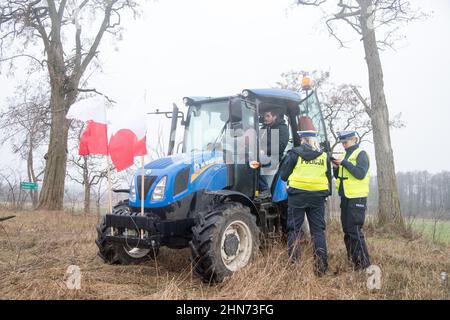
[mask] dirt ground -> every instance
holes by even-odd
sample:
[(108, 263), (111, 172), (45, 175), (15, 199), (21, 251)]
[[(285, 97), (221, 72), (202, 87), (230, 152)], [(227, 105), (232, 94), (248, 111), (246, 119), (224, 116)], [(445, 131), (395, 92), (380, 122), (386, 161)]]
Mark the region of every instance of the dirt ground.
[[(288, 265), (285, 245), (281, 243), (263, 251), (251, 265), (231, 277), (221, 284), (212, 286), (203, 283), (192, 274), (189, 259), (189, 250), (171, 250), (164, 247), (157, 259), (141, 265), (121, 266), (104, 264), (97, 256), (97, 248), (95, 244), (97, 216), (76, 215), (64, 212), (0, 212), (0, 217), (15, 214), (16, 218), (0, 222), (0, 299), (450, 299), (449, 279), (441, 285), (440, 272), (450, 273), (450, 246), (434, 244), (420, 237), (413, 240), (392, 235), (380, 234), (371, 224), (366, 227), (366, 237), (373, 264), (380, 266), (382, 273), (380, 290), (369, 290), (366, 285), (367, 275), (353, 271), (346, 259), (339, 222), (334, 220), (327, 229), (330, 272), (322, 278), (317, 278), (313, 275), (311, 246), (306, 245), (302, 253), (302, 261), (296, 265)], [(69, 290), (65, 283), (65, 274), (69, 265), (79, 265), (82, 274), (80, 290)]]

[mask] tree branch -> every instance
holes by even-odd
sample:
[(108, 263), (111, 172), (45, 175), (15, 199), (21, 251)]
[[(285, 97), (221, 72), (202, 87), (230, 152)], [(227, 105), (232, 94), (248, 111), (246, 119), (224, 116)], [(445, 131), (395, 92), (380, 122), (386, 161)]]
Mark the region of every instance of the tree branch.
[(99, 95), (101, 95), (106, 98), (108, 102), (112, 103), (116, 103), (117, 102), (113, 100), (106, 95), (98, 91), (94, 88), (95, 89), (86, 89), (78, 88), (77, 90), (80, 92), (93, 92)]
[(356, 87), (357, 86), (350, 86), (353, 91), (363, 105), (367, 114), (371, 117), (372, 112), (370, 104), (365, 100), (359, 91)]
[(88, 53), (83, 61), (77, 74), (74, 74), (74, 76), (79, 78), (84, 72), (89, 64), (96, 54), (99, 45), (104, 33), (107, 28), (109, 24), (110, 16), (112, 9), (113, 5), (118, 1), (116, 0), (110, 0), (107, 5), (105, 9), (105, 12), (102, 24), (101, 25), (93, 43)]
[(9, 60), (13, 60), (20, 57), (24, 57), (32, 59), (34, 61), (35, 61), (41, 65), (41, 67), (44, 67), (44, 63), (48, 62), (46, 61), (48, 60), (43, 60), (41, 61), (35, 57), (31, 55), (27, 54), (17, 54), (19, 55), (10, 56), (12, 57), (4, 58), (0, 59), (0, 62), (9, 61)]

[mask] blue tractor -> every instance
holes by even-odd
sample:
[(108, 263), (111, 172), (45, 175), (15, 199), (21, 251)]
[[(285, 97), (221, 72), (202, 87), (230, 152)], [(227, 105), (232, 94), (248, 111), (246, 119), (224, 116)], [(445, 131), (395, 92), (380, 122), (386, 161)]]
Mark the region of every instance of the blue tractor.
[[(105, 215), (97, 227), (99, 255), (106, 263), (133, 264), (155, 258), (161, 246), (191, 249), (193, 269), (206, 283), (219, 282), (236, 271), (246, 266), (259, 251), (262, 241), (282, 235), (285, 230), (287, 203), (286, 183), (277, 176), (278, 158), (272, 158), (268, 165), (261, 165), (264, 146), (260, 145), (260, 129), (265, 111), (276, 111), (288, 124), (290, 137), (285, 153), (291, 148), (300, 144), (297, 132), (299, 117), (306, 116), (311, 118), (320, 135), (320, 141), (325, 150), (328, 146), (326, 131), (316, 93), (311, 90), (300, 93), (281, 89), (248, 89), (238, 95), (217, 98), (201, 97), (188, 97), (183, 100), (188, 109), (186, 115), (174, 105), (172, 112), (155, 112), (172, 119), (168, 156), (146, 164), (143, 178), (141, 169), (136, 172), (131, 182), (128, 200), (118, 203), (111, 213)], [(174, 154), (175, 133), (178, 121), (185, 127), (181, 153)], [(264, 175), (270, 186), (270, 194), (261, 197), (258, 181), (260, 175)], [(141, 201), (144, 201), (144, 215), (141, 211)]]

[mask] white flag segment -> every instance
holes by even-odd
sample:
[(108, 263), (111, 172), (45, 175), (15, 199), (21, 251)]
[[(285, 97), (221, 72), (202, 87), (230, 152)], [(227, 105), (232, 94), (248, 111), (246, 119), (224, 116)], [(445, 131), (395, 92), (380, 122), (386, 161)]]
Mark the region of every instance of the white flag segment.
[(66, 116), (67, 119), (74, 119), (84, 121), (86, 122), (91, 120), (92, 121), (105, 124), (107, 123), (106, 112), (106, 99), (102, 96), (95, 96), (95, 97), (83, 99), (76, 102), (71, 106)]
[(146, 136), (147, 129), (146, 118), (146, 113), (140, 108), (132, 107), (116, 106), (110, 114), (110, 131), (111, 135), (116, 134), (119, 130), (123, 129), (127, 129), (133, 131), (139, 141)]

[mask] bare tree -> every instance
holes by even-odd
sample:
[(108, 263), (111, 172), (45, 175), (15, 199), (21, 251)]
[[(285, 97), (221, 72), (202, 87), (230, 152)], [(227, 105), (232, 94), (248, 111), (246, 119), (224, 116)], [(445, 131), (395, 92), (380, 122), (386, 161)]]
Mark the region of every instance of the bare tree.
[[(2, 133), (1, 143), (10, 143), (14, 154), (18, 154), (22, 160), (26, 160), (28, 181), (37, 183), (40, 179), (43, 173), (43, 163), (36, 164), (35, 156), (40, 146), (48, 141), (48, 135), (50, 127), (50, 111), (48, 101), (48, 91), (45, 90), (45, 85), (40, 86), (40, 90), (37, 90), (28, 83), (24, 83), (18, 87), (14, 96), (8, 100), (8, 109), (0, 113), (0, 129)], [(38, 190), (30, 190), (33, 206), (36, 207), (38, 200)]]
[(64, 192), (64, 198), (65, 204), (64, 209), (70, 211), (68, 212), (74, 213), (78, 211), (79, 205), (83, 200), (84, 195), (82, 190), (70, 188), (66, 188)]
[(165, 141), (164, 136), (165, 138), (164, 129), (161, 122), (159, 122), (158, 127), (158, 135), (156, 140), (156, 144), (153, 148), (153, 146), (149, 146), (149, 156), (150, 160), (153, 160), (165, 157), (167, 156), (167, 150)]
[(363, 106), (356, 97), (348, 84), (344, 84), (335, 87), (322, 94), (326, 98), (321, 102), (323, 115), (329, 131), (332, 152), (339, 143), (338, 132), (350, 130), (356, 130), (360, 136), (361, 142), (367, 141), (371, 141), (372, 126), (370, 120), (364, 110)]
[[(432, 215), (433, 222), (432, 233), (432, 238), (433, 242), (436, 242), (437, 238), (436, 240), (437, 233), (436, 235), (438, 224), (438, 223), (442, 221), (447, 215), (448, 217), (448, 211), (447, 211), (443, 208), (439, 208), (439, 209), (434, 211)], [(440, 236), (440, 235), (441, 234), (437, 235)]]
[[(376, 155), (379, 198), (378, 216), (380, 224), (396, 226), (404, 230), (404, 223), (400, 207), (395, 171), (395, 167), (389, 129), (389, 117), (387, 104), (384, 91), (383, 71), (379, 53), (380, 48), (390, 47), (394, 46), (396, 32), (400, 24), (422, 17), (423, 14), (412, 9), (408, 0), (338, 0), (334, 1), (324, 0), (297, 0), (297, 5), (310, 6), (320, 6), (325, 14), (326, 24), (329, 32), (339, 43), (344, 48), (345, 42), (337, 33), (336, 23), (343, 22), (360, 36), (363, 44), (368, 71), (371, 103), (366, 105), (367, 111), (371, 119)], [(335, 8), (331, 3), (337, 5), (337, 12), (332, 12)], [(376, 37), (382, 35), (381, 40)]]
[(103, 184), (105, 180), (100, 180), (98, 184), (96, 186), (94, 191), (95, 196), (95, 200), (96, 214), (99, 216), (101, 213), (101, 202), (103, 197), (107, 191), (107, 188), (105, 188), (104, 184)]
[[(45, 169), (43, 186), (39, 200), (39, 208), (52, 210), (61, 209), (63, 205), (65, 176), (67, 159), (67, 140), (70, 123), (65, 117), (70, 106), (76, 101), (80, 86), (80, 82), (86, 71), (99, 54), (99, 46), (105, 34), (119, 35), (121, 31), (121, 15), (124, 9), (131, 9), (133, 13), (137, 14), (137, 2), (132, 0), (35, 0), (31, 1), (21, 0), (7, 0), (0, 3), (0, 62), (13, 61), (20, 58), (29, 59), (47, 70), (49, 78), (50, 89), (51, 129)], [(41, 51), (44, 55), (38, 56), (36, 51)]]
[(67, 174), (71, 180), (83, 186), (84, 194), (84, 212), (88, 214), (91, 210), (91, 195), (93, 187), (98, 184), (103, 180), (107, 178), (107, 171), (106, 164), (102, 167), (99, 162), (99, 157), (93, 156), (70, 156), (69, 163), (76, 169), (77, 173), (76, 175), (69, 172)]
[(430, 218), (434, 219), (436, 216), (440, 219), (450, 219), (450, 201), (450, 173), (445, 171), (433, 174), (426, 171), (415, 171), (413, 172), (399, 172), (397, 176), (399, 187), (400, 200), (405, 212), (406, 216), (419, 216), (425, 218)]
[(0, 170), (0, 178), (2, 182), (3, 196), (4, 206), (8, 209), (17, 210), (23, 208), (27, 196), (25, 192), (20, 188), (20, 183), (22, 179), (21, 175), (17, 171), (12, 169), (8, 167)]

